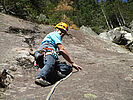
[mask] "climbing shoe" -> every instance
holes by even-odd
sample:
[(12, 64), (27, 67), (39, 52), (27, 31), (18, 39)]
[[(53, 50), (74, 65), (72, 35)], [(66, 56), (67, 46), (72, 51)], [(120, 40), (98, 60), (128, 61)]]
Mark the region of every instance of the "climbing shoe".
[(35, 82), (37, 85), (46, 86), (51, 85), (51, 83), (41, 78), (40, 79), (36, 79)]

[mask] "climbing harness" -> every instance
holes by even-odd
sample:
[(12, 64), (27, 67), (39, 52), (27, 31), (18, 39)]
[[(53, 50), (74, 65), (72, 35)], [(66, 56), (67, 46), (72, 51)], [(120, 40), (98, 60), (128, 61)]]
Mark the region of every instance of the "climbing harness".
[(35, 60), (34, 58), (34, 65), (36, 68), (37, 64), (37, 60), (36, 62), (37, 58), (40, 62), (41, 57), (43, 59), (45, 56), (50, 55), (52, 55), (56, 60), (58, 58), (58, 54), (55, 52), (57, 51), (55, 51), (51, 48), (44, 48), (43, 46), (43, 48), (36, 51), (33, 56), (34, 56)]
[(44, 54), (44, 58), (46, 55), (51, 55), (55, 58), (57, 59), (57, 55), (56, 51), (55, 51), (51, 48), (44, 48), (43, 46), (43, 50), (40, 50), (40, 52)]
[(71, 76), (73, 72), (72, 72), (69, 74), (64, 78), (56, 82), (54, 86), (53, 86), (51, 90), (47, 96), (46, 100), (50, 100), (50, 98), (54, 92), (56, 87), (60, 84), (60, 82), (64, 81), (65, 80)]

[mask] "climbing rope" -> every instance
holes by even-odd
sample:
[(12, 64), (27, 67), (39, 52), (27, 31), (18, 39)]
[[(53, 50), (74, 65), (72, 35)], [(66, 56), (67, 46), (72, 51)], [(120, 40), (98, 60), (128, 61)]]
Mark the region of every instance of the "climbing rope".
[(71, 76), (72, 74), (72, 72), (69, 74), (64, 78), (56, 82), (54, 86), (53, 86), (51, 90), (47, 96), (46, 100), (50, 100), (50, 98), (54, 92), (55, 89), (60, 83), (61, 82), (65, 80)]

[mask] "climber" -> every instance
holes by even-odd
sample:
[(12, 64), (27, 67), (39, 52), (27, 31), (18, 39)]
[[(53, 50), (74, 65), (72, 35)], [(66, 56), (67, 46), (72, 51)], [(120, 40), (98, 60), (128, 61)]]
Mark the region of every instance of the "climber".
[[(40, 46), (34, 54), (35, 55), (35, 59), (37, 64), (40, 64), (40, 68), (41, 68), (39, 73), (38, 74), (36, 78), (35, 83), (40, 84), (46, 86), (51, 84), (51, 83), (47, 81), (47, 77), (48, 73), (49, 73), (54, 69), (56, 61), (58, 58), (58, 53), (55, 51), (59, 50), (59, 52), (64, 58), (66, 60), (72, 65), (72, 67), (76, 69), (77, 71), (82, 70), (82, 67), (81, 67), (72, 61), (64, 47), (63, 48), (62, 41), (63, 37), (69, 33), (67, 33), (68, 29), (68, 25), (66, 23), (62, 22), (58, 23), (55, 27), (55, 28), (54, 32), (52, 32), (47, 35), (46, 36), (43, 40)], [(40, 59), (37, 59), (38, 58)]]

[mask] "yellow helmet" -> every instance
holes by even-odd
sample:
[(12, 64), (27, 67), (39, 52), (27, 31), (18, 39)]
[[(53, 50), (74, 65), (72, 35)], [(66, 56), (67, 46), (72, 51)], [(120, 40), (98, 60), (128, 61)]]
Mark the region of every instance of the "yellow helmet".
[(55, 27), (56, 28), (62, 29), (66, 31), (68, 31), (68, 25), (66, 23), (62, 22), (58, 23)]

